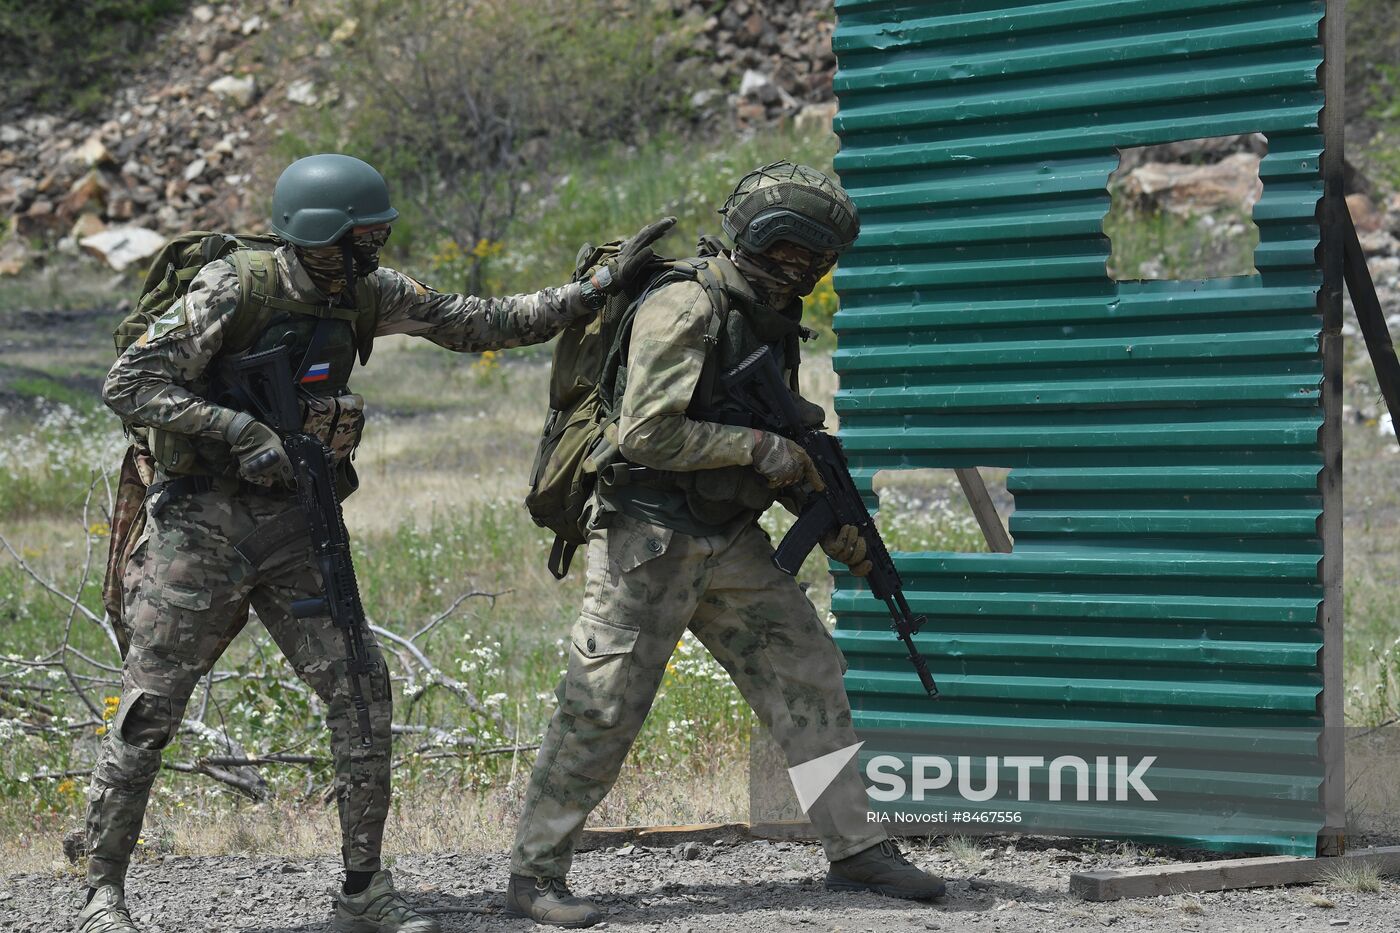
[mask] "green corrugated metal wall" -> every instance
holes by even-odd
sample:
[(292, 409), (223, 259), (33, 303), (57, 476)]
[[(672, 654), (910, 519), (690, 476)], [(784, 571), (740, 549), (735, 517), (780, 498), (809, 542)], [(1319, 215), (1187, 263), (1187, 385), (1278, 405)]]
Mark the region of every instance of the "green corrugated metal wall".
[[(883, 470), (974, 465), (1012, 467), (1014, 554), (901, 554), (900, 564), (913, 606), (931, 619), (919, 642), (945, 695), (933, 703), (923, 697), (880, 604), (846, 578), (834, 596), (839, 642), (851, 663), (847, 683), (861, 728), (965, 722), (988, 730), (1081, 722), (1320, 728), (1323, 722), (1323, 319), (1320, 212), (1323, 195), (1323, 3), (1294, 0), (935, 0), (837, 0), (838, 173), (860, 208), (864, 230), (837, 273), (841, 434), (861, 483)], [(1255, 276), (1210, 281), (1114, 283), (1106, 274), (1108, 182), (1119, 148), (1250, 132), (1267, 133)], [(1285, 807), (1276, 825), (1245, 839), (1184, 830), (1163, 836), (1206, 846), (1310, 854), (1316, 838), (1289, 824)], [(1294, 763), (1308, 795), (1319, 793), (1318, 760), (1305, 756)]]

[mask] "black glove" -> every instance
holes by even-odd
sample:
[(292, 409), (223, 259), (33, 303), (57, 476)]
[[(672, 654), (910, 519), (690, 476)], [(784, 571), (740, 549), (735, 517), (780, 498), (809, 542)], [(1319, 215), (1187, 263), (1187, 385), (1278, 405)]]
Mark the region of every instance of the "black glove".
[(665, 217), (644, 227), (633, 236), (623, 242), (617, 254), (599, 267), (590, 280), (594, 288), (607, 295), (629, 291), (636, 278), (655, 257), (650, 245), (665, 235), (676, 223), (676, 217)]

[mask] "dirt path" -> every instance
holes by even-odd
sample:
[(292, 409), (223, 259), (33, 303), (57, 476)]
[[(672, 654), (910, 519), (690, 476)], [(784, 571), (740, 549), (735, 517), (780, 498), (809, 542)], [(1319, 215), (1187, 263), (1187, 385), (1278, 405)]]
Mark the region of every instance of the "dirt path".
[[(1066, 894), (1070, 871), (1145, 863), (1149, 856), (1066, 844), (1027, 849), (1030, 841), (994, 840), (981, 842), (984, 865), (971, 872), (943, 849), (913, 847), (913, 860), (950, 878), (950, 897), (941, 905), (913, 905), (872, 896), (828, 893), (820, 886), (825, 863), (818, 845), (759, 842), (666, 849), (627, 846), (580, 854), (571, 877), (578, 892), (593, 895), (609, 914), (602, 929), (634, 931), (867, 931), (871, 933), (1074, 930), (1105, 927), (1136, 931), (1370, 931), (1391, 933), (1400, 927), (1400, 884), (1388, 880), (1379, 893), (1353, 893), (1322, 885), (1099, 904), (1084, 903)], [(145, 933), (240, 930), (262, 933), (321, 933), (326, 930), (335, 861), (236, 857), (169, 857), (134, 866), (128, 888), (136, 919)], [(421, 905), (437, 911), (446, 931), (534, 929), (533, 924), (504, 916), (500, 904), (508, 866), (505, 854), (404, 856), (393, 864), (398, 882)], [(18, 933), (71, 930), (83, 886), (78, 876), (18, 875), (0, 880), (0, 928)]]

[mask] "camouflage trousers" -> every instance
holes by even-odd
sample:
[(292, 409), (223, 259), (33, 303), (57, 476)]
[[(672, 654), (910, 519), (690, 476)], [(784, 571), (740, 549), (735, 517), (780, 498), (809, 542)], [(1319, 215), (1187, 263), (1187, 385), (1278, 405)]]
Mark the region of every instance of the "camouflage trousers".
[(366, 749), (359, 741), (345, 670), (344, 636), (324, 617), (294, 620), (289, 607), (294, 600), (320, 595), (320, 578), (291, 498), (218, 489), (171, 499), (157, 515), (150, 515), (144, 537), (136, 546), (124, 580), (124, 616), (131, 629), (131, 646), (124, 660), (120, 702), (105, 737), (89, 789), (86, 825), (90, 886), (121, 882), (141, 829), (151, 787), (160, 768), (162, 751), (178, 734), (190, 694), (246, 623), (250, 604), (295, 671), (323, 702), (332, 743), (345, 866), (350, 870), (378, 871), (383, 828), (389, 803), (392, 707), (387, 671), (377, 645), (367, 636), (367, 646), (379, 672), (363, 680), (371, 713), (373, 741)]
[[(541, 878), (566, 876), (585, 819), (613, 786), (625, 758), (648, 713), (680, 637), (688, 627), (727, 672), (793, 766), (856, 743), (849, 702), (843, 686), (844, 658), (795, 581), (772, 566), (772, 547), (762, 530), (751, 524), (723, 536), (694, 537), (616, 514), (610, 527), (595, 532), (588, 545), (586, 590), (581, 614), (573, 630), (567, 670), (557, 692), (559, 700), (534, 766), (512, 855), (512, 873)], [(865, 822), (869, 804), (856, 764), (853, 760), (808, 812), (830, 860), (851, 856), (886, 839), (883, 829)]]

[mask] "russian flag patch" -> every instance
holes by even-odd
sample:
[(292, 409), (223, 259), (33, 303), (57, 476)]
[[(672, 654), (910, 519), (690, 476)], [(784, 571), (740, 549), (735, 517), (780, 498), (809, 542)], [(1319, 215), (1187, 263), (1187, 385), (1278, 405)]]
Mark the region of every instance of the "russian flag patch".
[(329, 380), (330, 370), (330, 363), (326, 362), (313, 364), (309, 367), (300, 381), (304, 384)]

